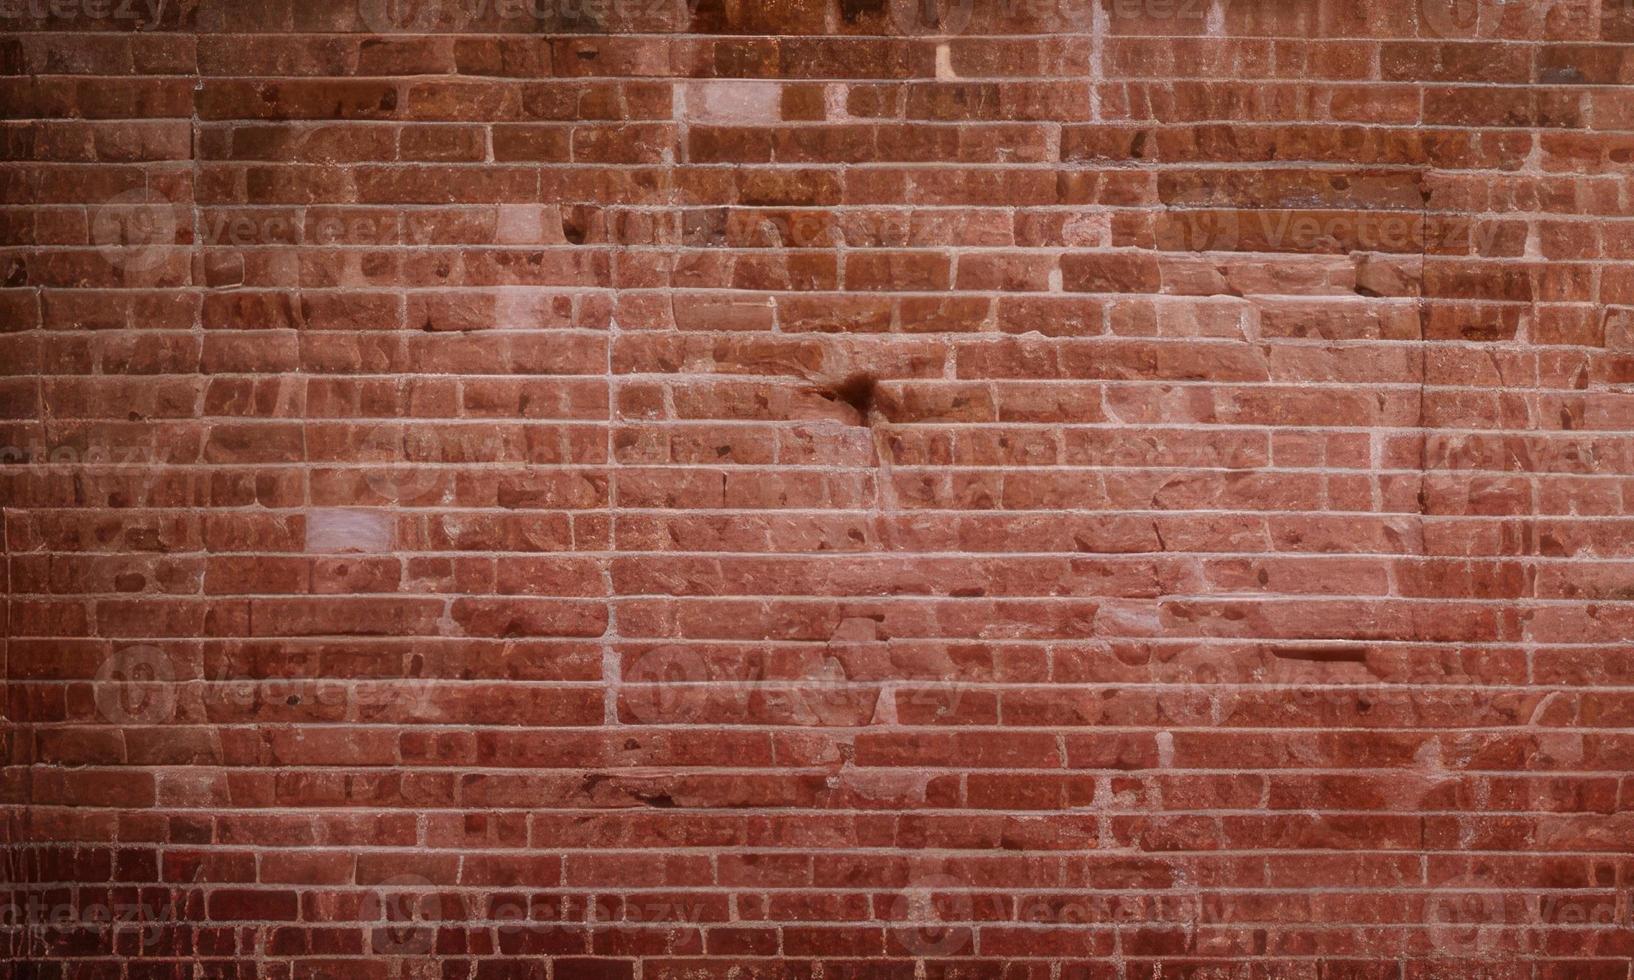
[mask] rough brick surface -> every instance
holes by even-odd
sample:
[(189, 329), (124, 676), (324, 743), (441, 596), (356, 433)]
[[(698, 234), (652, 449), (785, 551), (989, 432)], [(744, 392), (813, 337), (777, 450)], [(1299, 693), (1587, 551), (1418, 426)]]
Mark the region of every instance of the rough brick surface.
[(1634, 2), (1619, 0), (0, 0), (0, 434), (5, 556), (5, 976), (624, 980), (988, 978), (995, 980), (1629, 980), (1634, 931), (1634, 219)]

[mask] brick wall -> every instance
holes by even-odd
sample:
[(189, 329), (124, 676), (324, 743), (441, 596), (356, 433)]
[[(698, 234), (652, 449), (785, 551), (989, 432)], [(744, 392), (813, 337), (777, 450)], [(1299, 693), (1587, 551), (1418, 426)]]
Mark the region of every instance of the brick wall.
[(6, 562), (6, 976), (705, 980), (735, 978), (1628, 980), (1634, 947), (1634, 441), (1634, 0), (443, 0), (0, 0), (0, 183), (0, 469)]

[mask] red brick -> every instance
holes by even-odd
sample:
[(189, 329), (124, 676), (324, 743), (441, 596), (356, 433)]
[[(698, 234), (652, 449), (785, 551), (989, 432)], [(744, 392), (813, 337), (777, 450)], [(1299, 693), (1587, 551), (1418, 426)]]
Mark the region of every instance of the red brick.
[[(241, 975), (388, 974), (381, 944), (410, 944), (430, 971), (482, 978), (1005, 977), (1623, 978), (1633, 949), (1620, 914), (1631, 742), (1627, 393), (1634, 376), (1634, 238), (1621, 181), (1633, 152), (1629, 4), (1148, 0), (1006, 4), (838, 0), (546, 6), (271, 2), (115, 12), (116, 4), (34, 4), (1, 43), (5, 213), (0, 230), (0, 501), (4, 501), (5, 858), (13, 891), (51, 905), (168, 908), (161, 936), (68, 927), (24, 972), (170, 974), (182, 959)], [(1481, 932), (1457, 917), (1514, 915)]]

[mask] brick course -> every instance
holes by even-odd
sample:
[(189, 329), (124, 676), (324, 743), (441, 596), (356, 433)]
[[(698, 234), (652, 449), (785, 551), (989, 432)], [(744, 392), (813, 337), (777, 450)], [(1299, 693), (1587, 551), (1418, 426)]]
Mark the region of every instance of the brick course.
[(706, 980), (710, 978), (1100, 980), (1629, 980), (1634, 947), (1634, 158), (1634, 1), (1577, 0), (0, 0), (0, 453), (5, 559), (5, 976)]

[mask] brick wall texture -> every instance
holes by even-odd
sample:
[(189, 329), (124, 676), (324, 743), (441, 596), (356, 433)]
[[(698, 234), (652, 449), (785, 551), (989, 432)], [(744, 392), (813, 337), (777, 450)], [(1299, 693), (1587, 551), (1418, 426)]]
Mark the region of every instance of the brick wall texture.
[(5, 547), (4, 978), (389, 980), (1631, 980), (1634, 915), (1634, 0), (0, 0), (0, 485)]

